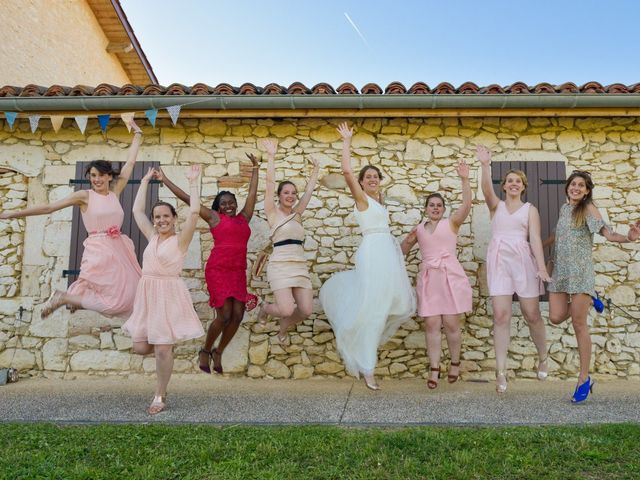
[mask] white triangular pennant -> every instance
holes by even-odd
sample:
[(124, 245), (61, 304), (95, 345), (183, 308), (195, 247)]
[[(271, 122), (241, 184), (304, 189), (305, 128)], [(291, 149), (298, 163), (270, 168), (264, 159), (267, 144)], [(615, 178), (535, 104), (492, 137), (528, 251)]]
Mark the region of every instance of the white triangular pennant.
[(131, 128), (130, 122), (134, 119), (135, 113), (136, 112), (126, 112), (120, 114), (120, 117), (125, 124), (126, 128), (130, 134), (132, 126)]
[(53, 128), (56, 133), (59, 131), (63, 122), (65, 117), (60, 115), (56, 115), (54, 116), (50, 116), (50, 120)]
[(33, 115), (29, 115), (29, 119), (31, 130), (32, 134), (33, 133), (37, 130), (39, 121), (42, 115), (36, 114)]
[(80, 130), (83, 135), (84, 135), (88, 120), (88, 116), (83, 115), (81, 116), (75, 116), (74, 118), (78, 127)]
[(175, 105), (173, 106), (167, 107), (166, 109), (168, 112), (172, 121), (174, 127), (176, 125), (180, 112), (181, 106), (179, 105)]

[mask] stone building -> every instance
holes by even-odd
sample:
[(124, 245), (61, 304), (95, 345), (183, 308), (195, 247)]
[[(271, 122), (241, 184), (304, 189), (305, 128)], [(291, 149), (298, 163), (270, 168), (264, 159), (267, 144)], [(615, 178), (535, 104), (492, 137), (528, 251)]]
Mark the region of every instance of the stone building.
[(25, 85), (29, 84), (44, 85), (96, 85), (103, 82), (118, 85), (158, 82), (118, 0), (112, 0), (3, 0), (2, 5), (3, 26), (0, 30), (0, 61), (2, 65), (0, 72), (0, 85)]
[[(396, 82), (384, 89), (371, 83), (358, 90), (352, 84), (306, 86), (296, 83), (287, 88), (272, 83), (264, 87), (219, 85), (123, 87), (5, 87), (0, 89), (0, 111), (22, 111), (12, 131), (6, 120), (0, 120), (1, 210), (15, 209), (59, 198), (72, 192), (77, 163), (99, 158), (122, 160), (132, 137), (122, 123), (112, 122), (104, 135), (94, 117), (82, 135), (69, 118), (82, 112), (88, 115), (161, 109), (155, 128), (143, 121), (145, 135), (138, 162), (158, 161), (170, 178), (180, 181), (184, 170), (193, 162), (204, 165), (202, 200), (209, 203), (220, 188), (232, 189), (244, 197), (249, 173), (244, 152), (259, 153), (258, 140), (269, 137), (278, 139), (277, 177), (291, 179), (302, 189), (310, 169), (306, 160), (314, 155), (321, 165), (321, 180), (303, 220), (308, 233), (304, 246), (310, 266), (315, 293), (332, 272), (349, 268), (360, 238), (353, 215), (353, 202), (344, 188), (339, 165), (341, 142), (335, 128), (344, 119), (357, 127), (353, 142), (354, 165), (377, 164), (388, 177), (384, 183), (394, 234), (401, 238), (420, 220), (425, 195), (440, 190), (453, 210), (462, 197), (454, 166), (460, 156), (472, 160), (476, 143), (488, 146), (494, 153), (494, 171), (518, 161), (539, 188), (537, 202), (550, 230), (562, 199), (565, 173), (578, 168), (593, 172), (595, 203), (615, 229), (625, 234), (629, 222), (640, 219), (640, 85), (550, 84), (478, 87), (470, 82), (456, 88), (445, 82), (432, 89), (420, 82), (408, 89)], [(71, 377), (78, 374), (133, 374), (153, 371), (154, 361), (130, 353), (131, 341), (120, 332), (121, 319), (108, 319), (90, 312), (58, 310), (49, 320), (40, 320), (41, 305), (53, 287), (67, 287), (62, 272), (69, 268), (73, 211), (67, 210), (45, 217), (0, 222), (0, 367), (10, 363), (24, 373)], [(640, 379), (640, 341), (638, 295), (640, 284), (640, 244), (613, 245), (595, 237), (596, 281), (598, 291), (619, 307), (591, 317), (595, 375)], [(297, 378), (345, 375), (330, 327), (316, 301), (314, 314), (291, 334), (291, 345), (283, 348), (275, 340), (275, 322), (262, 329), (249, 313), (224, 358), (226, 372), (252, 377)], [(478, 184), (478, 165), (472, 162), (473, 211), (460, 231), (458, 254), (474, 289), (473, 312), (463, 319), (463, 378), (487, 379), (493, 376), (492, 320), (484, 277), (484, 261), (489, 228), (488, 215)], [(378, 375), (397, 378), (426, 376), (427, 362), (423, 329), (416, 319), (407, 322), (379, 352)], [(191, 248), (184, 275), (204, 325), (214, 316), (207, 304), (203, 267), (213, 242), (203, 222)], [(569, 324), (548, 328), (552, 378), (575, 377), (579, 365), (576, 344)], [(508, 368), (519, 378), (535, 377), (535, 350), (521, 317), (514, 318)], [(251, 260), (268, 242), (260, 192), (257, 214), (252, 221)], [(176, 372), (196, 372), (197, 341), (177, 347)], [(253, 278), (249, 287), (259, 295), (270, 295), (265, 278)], [(162, 108), (182, 104), (181, 116), (174, 127)], [(67, 119), (57, 134), (51, 128), (46, 114), (66, 115)], [(32, 134), (26, 117), (31, 111), (44, 114), (38, 130)], [(415, 251), (406, 260), (412, 276), (417, 272), (419, 259)], [(158, 193), (174, 202), (165, 188)], [(260, 191), (265, 191), (262, 171)]]

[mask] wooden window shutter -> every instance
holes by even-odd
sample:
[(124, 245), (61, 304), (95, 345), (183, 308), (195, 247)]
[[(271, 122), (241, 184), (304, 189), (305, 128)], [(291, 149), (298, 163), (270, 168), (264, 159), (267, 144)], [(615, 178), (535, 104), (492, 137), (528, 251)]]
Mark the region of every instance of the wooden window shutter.
[[(133, 202), (140, 184), (140, 180), (146, 173), (149, 167), (158, 168), (160, 162), (137, 162), (127, 185), (121, 194), (119, 199), (124, 211), (124, 219), (121, 231), (132, 239), (138, 261), (142, 266), (142, 254), (148, 242), (138, 228), (133, 218), (132, 211)], [(83, 224), (79, 207), (74, 207), (73, 211), (69, 266), (68, 270), (63, 270), (63, 276), (68, 277), (68, 284), (73, 283), (78, 278), (83, 250), (83, 243), (87, 236), (87, 232)], [(75, 185), (75, 191), (89, 188), (89, 180), (84, 176), (85, 170), (90, 162), (77, 162), (76, 167), (75, 178), (70, 180), (70, 184)], [(149, 186), (145, 209), (150, 213), (151, 206), (158, 200), (159, 182), (153, 180)]]
[[(495, 191), (500, 198), (504, 200), (505, 194), (500, 185), (502, 179), (510, 169), (524, 170), (528, 181), (528, 188), (523, 200), (532, 204), (538, 208), (541, 219), (541, 237), (543, 241), (554, 232), (558, 218), (560, 208), (566, 200), (564, 189), (566, 178), (566, 164), (561, 161), (544, 162), (524, 161), (501, 161), (492, 163), (492, 178)], [(545, 252), (545, 258), (549, 258), (551, 249), (547, 248)], [(549, 297), (546, 293), (542, 300), (546, 301)]]

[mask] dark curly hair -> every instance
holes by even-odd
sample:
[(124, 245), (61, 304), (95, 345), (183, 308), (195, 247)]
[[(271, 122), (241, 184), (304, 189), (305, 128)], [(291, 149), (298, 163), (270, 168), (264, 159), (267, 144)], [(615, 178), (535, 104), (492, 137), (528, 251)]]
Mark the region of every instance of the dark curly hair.
[(223, 190), (223, 191), (218, 192), (218, 193), (214, 199), (211, 207), (213, 211), (219, 212), (220, 205), (220, 201), (222, 197), (222, 196), (227, 195), (231, 196), (237, 203), (237, 200), (235, 196), (232, 192)]
[(94, 168), (102, 174), (109, 174), (114, 177), (118, 176), (120, 172), (113, 169), (112, 162), (105, 160), (92, 160), (88, 165), (85, 170), (85, 177), (87, 176), (92, 168)]

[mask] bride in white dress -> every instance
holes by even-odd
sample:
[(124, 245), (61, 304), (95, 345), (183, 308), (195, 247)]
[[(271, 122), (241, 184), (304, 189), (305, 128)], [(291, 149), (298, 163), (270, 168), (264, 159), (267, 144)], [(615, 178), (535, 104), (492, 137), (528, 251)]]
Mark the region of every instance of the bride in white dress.
[(414, 314), (416, 306), (415, 296), (407, 275), (403, 256), (397, 241), (390, 231), (387, 211), (382, 204), (380, 185), (382, 176), (378, 168), (370, 165), (363, 168), (357, 179), (351, 167), (350, 148), (353, 131), (345, 122), (337, 128), (343, 140), (342, 171), (355, 202), (355, 217), (360, 227), (363, 239), (355, 255), (355, 269), (337, 273), (326, 281), (320, 291), (320, 301), (336, 336), (337, 348), (348, 373), (357, 377), (362, 373), (368, 387), (375, 390), (380, 389), (373, 375), (377, 360), (377, 347), (387, 341), (405, 321)]

